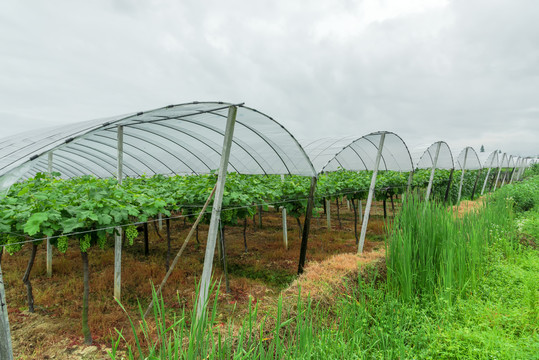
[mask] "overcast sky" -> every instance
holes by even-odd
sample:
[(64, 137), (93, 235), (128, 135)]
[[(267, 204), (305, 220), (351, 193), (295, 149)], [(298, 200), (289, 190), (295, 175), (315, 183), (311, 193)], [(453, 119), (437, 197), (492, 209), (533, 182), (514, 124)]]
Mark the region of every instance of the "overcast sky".
[(497, 148), (515, 155), (535, 155), (539, 152), (539, 2), (535, 0), (364, 0), (257, 1), (151, 0), (47, 0), (1, 0), (0, 9), (0, 137), (35, 128), (152, 109), (174, 103), (211, 100), (245, 103), (275, 118), (299, 138), (362, 135), (379, 130), (395, 131), (412, 147), (444, 139), (455, 150), (470, 145), (477, 149), (483, 144), (487, 151)]

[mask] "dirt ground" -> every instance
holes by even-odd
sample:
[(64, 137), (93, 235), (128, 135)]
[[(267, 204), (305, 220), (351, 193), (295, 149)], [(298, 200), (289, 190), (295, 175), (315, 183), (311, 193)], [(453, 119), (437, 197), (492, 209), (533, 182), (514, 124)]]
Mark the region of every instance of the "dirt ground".
[[(90, 305), (89, 322), (94, 342), (92, 346), (84, 346), (81, 329), (82, 289), (82, 266), (80, 253), (74, 241), (65, 255), (54, 250), (52, 278), (47, 278), (45, 266), (45, 245), (40, 245), (31, 276), (36, 310), (33, 314), (27, 313), (26, 290), (21, 280), (30, 254), (29, 246), (13, 256), (4, 254), (2, 262), (15, 357), (19, 359), (108, 359), (107, 351), (120, 330), (129, 340), (131, 335), (128, 319), (113, 298), (114, 249), (91, 249), (89, 253), (90, 267)], [(297, 273), (300, 243), (298, 228), (295, 219), (288, 217), (289, 249), (285, 250), (282, 240), (281, 213), (271, 209), (263, 213), (262, 228), (258, 223), (258, 216), (248, 220), (246, 235), (248, 251), (244, 251), (243, 224), (225, 227), (226, 251), (230, 283), (230, 293), (225, 292), (222, 267), (215, 261), (213, 278), (223, 280), (219, 296), (219, 321), (226, 322), (229, 318), (241, 317), (251, 296), (257, 302), (273, 304), (280, 291), (290, 292)], [(141, 233), (133, 245), (124, 247), (122, 259), (122, 303), (133, 318), (138, 319), (138, 301), (145, 310), (151, 296), (151, 283), (160, 283), (165, 273), (166, 243), (150, 226), (150, 255), (145, 257)], [(332, 229), (328, 232), (325, 213), (318, 214), (312, 221), (307, 254), (307, 265), (311, 264), (314, 269), (321, 262), (339, 254), (355, 254), (357, 250), (354, 234), (353, 210), (347, 210), (346, 201), (340, 207), (341, 227), (338, 222), (336, 203), (332, 203)], [(207, 225), (200, 225), (198, 242), (193, 237), (162, 293), (168, 309), (192, 308), (195, 292), (195, 283), (202, 271)], [(383, 248), (385, 225), (381, 203), (375, 203), (371, 213), (364, 253)], [(332, 260), (323, 272), (329, 277), (311, 283), (321, 283), (344, 275), (350, 266), (354, 267), (356, 255), (346, 255), (348, 260)], [(172, 259), (181, 246), (190, 228), (190, 222), (179, 219), (171, 221), (172, 237)], [(305, 271), (312, 276), (322, 271)], [(389, 205), (388, 213), (391, 219), (392, 211)], [(381, 256), (379, 250), (373, 256)], [(334, 270), (326, 271), (328, 266)]]

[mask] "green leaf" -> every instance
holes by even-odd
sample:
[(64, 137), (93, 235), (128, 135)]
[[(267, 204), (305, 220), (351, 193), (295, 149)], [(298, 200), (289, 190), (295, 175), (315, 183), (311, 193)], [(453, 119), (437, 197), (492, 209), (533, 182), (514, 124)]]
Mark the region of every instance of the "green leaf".
[(39, 232), (41, 224), (48, 219), (48, 215), (47, 213), (39, 212), (40, 213), (36, 213), (32, 214), (24, 226), (24, 230), (27, 234), (31, 236), (34, 235)]

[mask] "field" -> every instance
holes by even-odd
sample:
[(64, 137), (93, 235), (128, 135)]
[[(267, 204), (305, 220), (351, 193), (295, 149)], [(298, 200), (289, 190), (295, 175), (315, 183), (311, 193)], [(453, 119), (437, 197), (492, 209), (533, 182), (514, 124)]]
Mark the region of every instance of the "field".
[[(165, 269), (186, 236), (196, 213), (187, 205), (169, 211), (172, 249), (167, 251), (165, 228), (158, 233), (151, 220), (149, 230), (149, 252), (146, 256), (141, 226), (127, 228), (122, 261), (122, 307), (113, 300), (114, 248), (105, 236), (76, 235), (74, 239), (58, 238), (54, 248), (52, 279), (46, 276), (44, 246), (40, 244), (30, 278), (33, 289), (35, 313), (29, 313), (23, 277), (33, 247), (17, 245), (17, 237), (4, 238), (14, 255), (3, 254), (2, 263), (15, 350), (18, 358), (89, 358), (131, 358), (242, 358), (533, 358), (538, 352), (539, 265), (537, 247), (539, 176), (532, 177), (521, 183), (506, 186), (492, 194), (474, 201), (463, 200), (458, 207), (440, 201), (447, 192), (441, 179), (433, 201), (424, 203), (420, 183), (406, 200), (402, 199), (404, 176), (387, 174), (382, 183), (394, 183), (395, 187), (376, 188), (377, 197), (371, 215), (363, 257), (358, 257), (353, 213), (339, 193), (357, 199), (364, 199), (364, 180), (342, 172), (318, 185), (331, 201), (332, 230), (328, 230), (320, 196), (312, 221), (305, 274), (297, 279), (302, 218), (288, 217), (289, 249), (283, 247), (280, 210), (273, 208), (252, 206), (252, 197), (241, 195), (242, 177), (233, 177), (226, 199), (233, 212), (223, 212), (228, 277), (216, 255), (213, 279), (219, 282), (212, 292), (208, 322), (196, 323), (190, 314), (195, 305), (197, 280), (202, 272), (207, 225), (201, 224), (169, 279), (161, 302), (157, 295), (154, 315), (141, 322), (140, 314), (151, 300), (152, 284), (161, 282)], [(26, 224), (14, 221), (5, 226), (46, 234), (61, 225), (63, 229), (92, 228), (92, 222), (112, 220), (90, 213), (73, 213), (85, 222), (70, 221), (69, 205), (55, 218), (44, 211), (29, 213)], [(109, 193), (119, 201), (125, 194), (133, 203), (146, 201), (147, 207), (121, 207), (125, 217), (153, 218), (149, 215), (163, 211), (164, 201), (139, 189), (146, 184), (134, 183)], [(266, 196), (256, 177), (249, 187), (250, 196), (284, 198), (291, 215), (303, 213), (305, 182), (292, 178), (278, 191)], [(89, 332), (84, 333), (83, 276), (81, 254), (89, 259), (90, 290), (88, 320), (94, 346), (87, 347)], [(198, 189), (196, 204), (211, 188), (211, 177), (173, 180), (193, 181)], [(66, 193), (62, 182), (39, 179), (29, 186)], [(93, 196), (108, 191), (93, 180), (79, 183)], [(35, 194), (22, 187), (16, 191), (34, 207)], [(518, 300), (509, 299), (513, 292), (520, 294)], [(247, 206), (233, 208), (234, 200)], [(189, 193), (173, 194), (186, 200)], [(281, 179), (266, 178), (280, 185)]]
[[(30, 252), (30, 246), (12, 256), (4, 254), (2, 261), (15, 351), (20, 358), (67, 358), (79, 356), (84, 348), (81, 332), (82, 272), (80, 254), (75, 247), (70, 247), (64, 255), (54, 250), (53, 263), (53, 276), (49, 279), (46, 274), (44, 245), (39, 248), (32, 274), (36, 313), (31, 314), (27, 312), (26, 293), (22, 280)], [(226, 248), (231, 291), (228, 295), (222, 288), (219, 298), (219, 323), (225, 323), (232, 317), (241, 317), (244, 313), (251, 295), (253, 301), (274, 304), (281, 290), (287, 287), (296, 277), (300, 244), (298, 228), (293, 218), (288, 219), (289, 249), (285, 251), (282, 240), (281, 213), (271, 209), (263, 212), (261, 229), (258, 223), (258, 217), (249, 220), (246, 232), (248, 251), (244, 252), (243, 225), (231, 226), (225, 228)], [(100, 249), (96, 247), (89, 250), (90, 272), (90, 301), (89, 322), (98, 359), (111, 345), (111, 338), (116, 336), (114, 329), (123, 329), (129, 339), (129, 323), (125, 315), (113, 299), (112, 292), (114, 265), (113, 248)], [(158, 237), (153, 226), (149, 226), (150, 252), (148, 258), (144, 254), (144, 246), (141, 235), (136, 239), (133, 246), (126, 246), (122, 261), (122, 303), (132, 315), (137, 314), (137, 300), (146, 306), (151, 298), (151, 282), (159, 283), (165, 274), (166, 242)], [(327, 231), (326, 216), (322, 213), (313, 220), (308, 252), (308, 261), (322, 261), (335, 254), (355, 253), (357, 249), (353, 232), (353, 212), (347, 209), (346, 201), (340, 205), (341, 228), (338, 223), (336, 204), (332, 202), (332, 231)], [(193, 238), (172, 275), (163, 293), (166, 304), (173, 310), (179, 311), (182, 305), (191, 308), (195, 293), (195, 282), (201, 273), (208, 225), (200, 225), (199, 236), (200, 244)], [(375, 202), (364, 251), (369, 252), (376, 247), (383, 247), (384, 222), (382, 204)], [(171, 222), (174, 255), (190, 229), (191, 223), (178, 219)], [(222, 279), (224, 289), (223, 269), (216, 262), (214, 279)]]

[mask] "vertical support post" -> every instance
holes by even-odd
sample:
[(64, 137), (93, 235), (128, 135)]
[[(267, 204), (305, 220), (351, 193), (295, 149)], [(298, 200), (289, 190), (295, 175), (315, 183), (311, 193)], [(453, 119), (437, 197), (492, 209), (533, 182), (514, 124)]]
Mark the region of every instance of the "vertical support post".
[(358, 201), (358, 211), (359, 221), (362, 222), (363, 218), (362, 201), (360, 198)]
[(327, 229), (328, 231), (331, 230), (331, 204), (330, 200), (326, 198), (325, 200), (326, 206), (326, 213), (327, 225)]
[(505, 182), (507, 175), (508, 168), (507, 168), (505, 169), (504, 170), (502, 180), (500, 187), (504, 186), (505, 184)]
[(515, 172), (515, 167), (513, 167), (510, 172), (509, 174), (510, 182), (509, 180), (508, 184), (511, 184), (513, 180), (514, 170)]
[(525, 171), (528, 166), (528, 159), (525, 159), (525, 161), (523, 161), (522, 166), (521, 165), (520, 170), (517, 177), (517, 180), (522, 180), (523, 175)]
[(230, 106), (229, 108), (225, 132), (216, 188), (215, 196), (212, 208), (212, 214), (209, 227), (204, 263), (203, 272), (201, 278), (196, 319), (201, 320), (206, 314), (206, 310), (208, 294), (211, 280), (211, 275), (220, 218), (224, 188), (233, 136), (237, 110), (236, 106)]
[(428, 202), (432, 188), (433, 181), (434, 177), (440, 150), (441, 146), (441, 142), (438, 142), (437, 147), (431, 172), (428, 185), (426, 194), (425, 201)]
[(158, 225), (159, 231), (162, 231), (163, 229), (163, 220), (162, 213), (159, 213), (158, 216)]
[(448, 203), (447, 202), (449, 198), (450, 190), (452, 182), (454, 170), (454, 168), (452, 168), (450, 172), (449, 178), (448, 181), (448, 185), (447, 185), (445, 194), (444, 199), (444, 203)]
[(474, 183), (473, 189), (472, 191), (471, 200), (474, 200), (474, 196), (476, 191), (478, 181), (480, 177), (482, 170), (483, 169), (479, 169), (476, 179)]
[(465, 150), (465, 156), (462, 168), (461, 178), (459, 188), (458, 196), (457, 200), (457, 204), (461, 203), (460, 202), (464, 177), (466, 166), (468, 151), (468, 146)]
[[(114, 279), (114, 297), (119, 301), (121, 298), (121, 271), (122, 249), (122, 234), (123, 230), (119, 225), (115, 230), (115, 246)], [(117, 175), (118, 185), (121, 186), (123, 177), (123, 126), (119, 125), (117, 128)]]
[(224, 228), (222, 224), (222, 221), (220, 219), (219, 224), (219, 236), (218, 234), (220, 245), (221, 243), (222, 255), (222, 260), (223, 270), (225, 278), (225, 289), (228, 294), (232, 293), (231, 292), (229, 281), (227, 265), (226, 254), (226, 246), (225, 241)]
[(300, 252), (300, 256), (298, 268), (298, 275), (303, 273), (304, 266), (306, 257), (307, 246), (309, 233), (310, 229), (310, 224), (312, 216), (312, 212), (314, 207), (314, 195), (316, 187), (317, 179), (315, 175), (311, 180), (311, 185), (309, 193), (304, 223), (304, 228), (302, 234), (302, 238)]
[(408, 181), (407, 188), (407, 193), (409, 194), (411, 192), (411, 188), (413, 180), (414, 171), (413, 168), (411, 172), (410, 170)]
[[(481, 191), (481, 195), (483, 195), (487, 184), (488, 180), (492, 167), (494, 160), (494, 155), (491, 160), (491, 162), (488, 169), (487, 174), (485, 178), (483, 186)], [(497, 154), (496, 155), (497, 157)]]
[[(285, 249), (288, 250), (288, 246), (287, 227), (287, 211), (285, 207), (283, 205), (282, 210), (282, 217), (283, 237), (283, 241)], [(281, 177), (281, 181), (284, 182), (284, 174), (282, 174)]]
[(370, 186), (364, 215), (362, 225), (360, 239), (358, 247), (358, 254), (362, 253), (365, 240), (366, 234), (372, 202), (376, 182), (377, 174), (381, 157), (382, 152), (385, 139), (385, 132), (381, 134), (377, 155), (376, 159)]
[(505, 158), (506, 154), (504, 153), (502, 157), (502, 159), (500, 163), (499, 164), (498, 170), (495, 182), (493, 191), (495, 191), (497, 187), (499, 180), (499, 179), (503, 165)]
[(515, 167), (513, 167), (513, 170), (511, 174), (511, 178), (509, 183), (511, 184), (514, 179), (515, 175), (515, 169), (518, 169), (521, 163), (522, 159), (520, 157), (515, 164)]
[(0, 359), (13, 360), (13, 354), (11, 337), (9, 321), (6, 301), (5, 290), (3, 280), (2, 271), (0, 265)]
[(519, 181), (521, 178), (522, 173), (524, 168), (525, 168), (525, 164), (526, 160), (524, 159), (523, 158), (516, 172), (515, 181)]
[[(48, 278), (52, 277), (52, 246), (50, 242), (50, 239), (51, 238), (47, 237), (46, 244), (46, 270)], [(49, 177), (52, 177), (53, 167), (53, 153), (52, 151), (48, 153), (48, 173)]]

